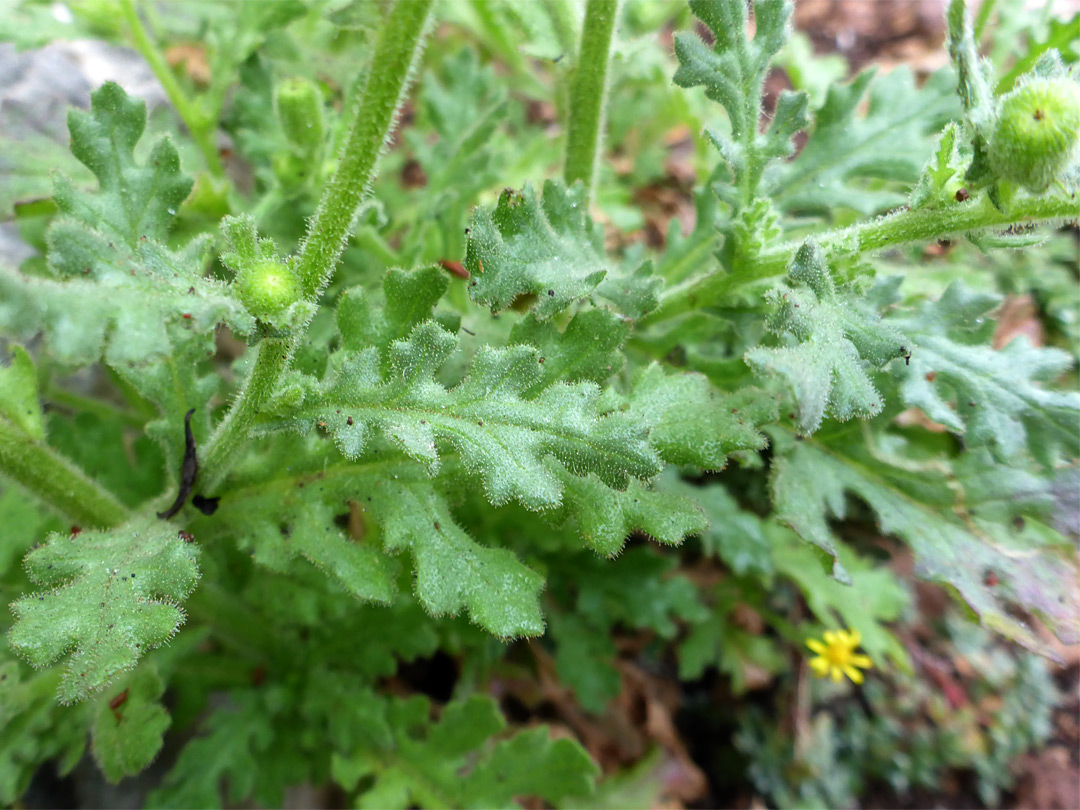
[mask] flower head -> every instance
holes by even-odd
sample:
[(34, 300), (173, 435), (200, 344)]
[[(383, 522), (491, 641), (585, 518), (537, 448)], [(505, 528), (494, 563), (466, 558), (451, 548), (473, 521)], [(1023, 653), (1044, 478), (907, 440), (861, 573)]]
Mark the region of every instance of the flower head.
[(817, 655), (808, 662), (817, 677), (831, 676), (833, 681), (839, 682), (845, 674), (856, 684), (861, 684), (865, 678), (859, 668), (867, 669), (873, 666), (871, 659), (864, 654), (856, 654), (855, 649), (861, 644), (861, 636), (857, 630), (826, 631), (823, 635), (824, 643), (815, 639), (807, 640), (806, 645)]

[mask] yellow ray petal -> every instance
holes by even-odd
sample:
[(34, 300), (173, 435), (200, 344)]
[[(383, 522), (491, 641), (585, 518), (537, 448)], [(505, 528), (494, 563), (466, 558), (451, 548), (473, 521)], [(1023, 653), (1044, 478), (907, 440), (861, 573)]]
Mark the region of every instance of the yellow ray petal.
[(860, 654), (854, 654), (849, 657), (849, 662), (854, 666), (865, 668), (873, 668), (873, 662), (868, 656)]
[(851, 666), (844, 667), (844, 672), (855, 684), (859, 684), (863, 683), (864, 677), (861, 671)]
[(822, 642), (815, 639), (810, 639), (806, 641), (806, 645), (810, 650), (822, 656), (826, 651), (826, 647)]

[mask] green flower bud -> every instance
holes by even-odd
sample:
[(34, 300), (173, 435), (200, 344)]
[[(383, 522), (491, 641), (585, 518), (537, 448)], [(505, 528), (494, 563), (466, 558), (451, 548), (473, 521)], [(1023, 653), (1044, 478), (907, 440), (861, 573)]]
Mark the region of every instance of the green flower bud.
[(1080, 143), (1080, 88), (1069, 79), (1034, 79), (1017, 88), (1002, 98), (995, 128), (990, 139), (989, 154), (994, 168), (1002, 178), (1014, 181), (1034, 191), (1043, 189), (1071, 162)]
[(267, 259), (242, 270), (233, 284), (241, 301), (254, 316), (261, 318), (270, 318), (300, 299), (299, 285), (295, 275), (287, 265)]
[(321, 147), (324, 136), (323, 107), (323, 97), (317, 85), (309, 80), (301, 78), (290, 78), (282, 81), (276, 88), (276, 106), (279, 122), (288, 141), (306, 158), (315, 155)]

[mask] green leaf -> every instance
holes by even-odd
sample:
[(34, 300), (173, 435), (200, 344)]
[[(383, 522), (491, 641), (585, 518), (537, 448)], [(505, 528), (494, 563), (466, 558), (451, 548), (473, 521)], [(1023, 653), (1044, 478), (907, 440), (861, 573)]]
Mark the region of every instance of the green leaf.
[(894, 367), (905, 405), (921, 408), (931, 419), (964, 436), (967, 447), (989, 447), (998, 461), (1005, 462), (1027, 452), (1050, 465), (1060, 447), (1068, 458), (1080, 455), (1080, 392), (1048, 390), (1037, 383), (1052, 384), (1073, 365), (1072, 355), (1060, 349), (1033, 346), (1025, 337), (1018, 337), (998, 351), (974, 341), (986, 340), (987, 313), (997, 305), (997, 298), (967, 291), (959, 282), (952, 283), (938, 301), (927, 301), (917, 311), (888, 319), (912, 338), (910, 365)]
[(165, 683), (152, 666), (141, 666), (132, 675), (116, 683), (107, 695), (99, 699), (92, 732), (92, 751), (96, 761), (109, 782), (116, 783), (126, 777), (140, 773), (156, 758), (163, 744), (163, 735), (172, 722), (160, 699), (165, 689)]
[[(241, 536), (240, 546), (252, 549), (255, 562), (278, 572), (295, 573), (294, 560), (301, 555), (332, 573), (355, 596), (385, 603), (396, 596), (395, 567), (387, 552), (409, 551), (415, 560), (417, 599), (429, 613), (439, 616), (467, 611), (474, 622), (501, 638), (541, 635), (544, 627), (538, 599), (544, 581), (506, 548), (486, 548), (476, 543), (457, 523), (444, 496), (415, 463), (399, 458), (382, 465), (340, 464), (297, 477), (282, 478), (223, 499), (216, 519), (232, 529), (226, 536)], [(344, 537), (335, 524), (334, 517), (355, 510), (365, 533), (359, 541)], [(368, 528), (379, 527), (368, 537)]]
[(695, 32), (679, 32), (675, 39), (675, 53), (680, 65), (672, 81), (680, 87), (704, 86), (707, 97), (722, 104), (729, 115), (731, 138), (711, 130), (709, 135), (734, 173), (740, 192), (736, 202), (744, 207), (752, 201), (767, 161), (792, 154), (791, 137), (806, 125), (807, 97), (805, 93), (781, 93), (770, 130), (763, 134), (757, 133), (763, 84), (771, 62), (788, 38), (788, 23), (793, 7), (785, 0), (757, 0), (754, 4), (755, 33), (752, 39), (747, 37), (747, 4), (741, 0), (691, 0), (690, 8), (713, 33), (716, 42), (710, 49)]
[(817, 430), (826, 414), (842, 421), (858, 416), (865, 418), (881, 413), (883, 402), (868, 373), (905, 354), (907, 341), (902, 334), (882, 321), (863, 299), (846, 288), (837, 289), (820, 247), (808, 240), (799, 249), (788, 271), (787, 283), (770, 290), (769, 299), (778, 307), (769, 324), (770, 330), (781, 337), (783, 345), (779, 348), (757, 347), (746, 353), (745, 359), (757, 373), (775, 374), (785, 381), (794, 395), (798, 409), (797, 425), (808, 435)]
[[(942, 122), (958, 115), (954, 76), (948, 71), (937, 71), (920, 88), (910, 70), (903, 66), (874, 81), (874, 70), (864, 71), (848, 85), (832, 84), (824, 105), (816, 112), (810, 137), (794, 162), (773, 165), (762, 186), (782, 211), (789, 214), (800, 212), (830, 214), (835, 208), (849, 208), (861, 214), (873, 214), (905, 203), (905, 190), (879, 182), (883, 180), (908, 186), (916, 182)], [(862, 100), (870, 89), (864, 114), (860, 114)]]
[(252, 328), (252, 319), (220, 282), (202, 277), (209, 241), (199, 237), (177, 252), (162, 244), (179, 207), (191, 189), (191, 181), (181, 174), (177, 150), (166, 137), (156, 143), (142, 166), (135, 162), (134, 149), (145, 128), (145, 103), (128, 96), (117, 84), (107, 83), (93, 94), (91, 112), (72, 111), (69, 117), (73, 154), (97, 176), (100, 189), (94, 194), (81, 193), (62, 174), (57, 176), (54, 198), (62, 213), (48, 228), (48, 267), (57, 280), (24, 276), (0, 269), (0, 328), (29, 337), (44, 329), (49, 350), (61, 362), (86, 365), (104, 356), (107, 363), (122, 368), (170, 354), (176, 330), (209, 337), (222, 320), (241, 334)]
[(680, 480), (677, 476), (666, 471), (657, 482), (657, 488), (663, 493), (672, 493), (668, 497), (682, 495), (701, 505), (709, 526), (698, 533), (704, 553), (718, 557), (738, 576), (754, 574), (767, 579), (773, 572), (771, 542), (766, 533), (763, 521), (758, 515), (743, 509), (724, 486), (712, 483), (696, 486)]
[(544, 629), (538, 599), (544, 582), (541, 576), (521, 563), (511, 550), (481, 547), (456, 523), (444, 498), (427, 482), (396, 481), (380, 481), (381, 486), (373, 492), (369, 505), (382, 525), (387, 550), (411, 550), (416, 563), (416, 593), (422, 605), (435, 616), (458, 614), (464, 607), (476, 623), (502, 638), (541, 635)]
[(563, 609), (560, 615), (552, 613), (551, 634), (557, 645), (555, 660), (560, 680), (571, 687), (584, 707), (593, 712), (603, 712), (608, 702), (619, 694), (620, 679), (612, 663), (616, 653), (613, 637), (617, 626), (650, 630), (662, 639), (674, 639), (679, 632), (680, 622), (703, 622), (708, 613), (700, 601), (697, 589), (689, 579), (675, 573), (677, 560), (662, 555), (650, 546), (632, 548), (614, 562), (588, 557), (570, 558), (562, 562), (573, 575), (552, 576), (551, 588)]
[(19, 662), (7, 659), (6, 650), (0, 654), (0, 774), (0, 802), (14, 807), (24, 797), (40, 767), (51, 760), (58, 775), (64, 777), (82, 760), (86, 744), (87, 719), (84, 707), (71, 707), (57, 712), (54, 694), (59, 673), (47, 671), (23, 678)]
[(664, 491), (653, 491), (634, 481), (625, 492), (609, 488), (593, 476), (585, 478), (574, 477), (564, 471), (562, 475), (566, 484), (564, 502), (565, 525), (595, 551), (609, 557), (617, 555), (622, 549), (628, 536), (635, 530), (640, 530), (658, 542), (669, 545), (677, 545), (688, 535), (700, 533), (707, 524), (701, 510), (691, 498)]
[(10, 347), (11, 363), (7, 366), (0, 366), (0, 418), (5, 418), (26, 435), (35, 440), (43, 440), (45, 436), (41, 407), (38, 401), (37, 377), (33, 362), (23, 347), (15, 345)]
[(509, 343), (535, 346), (544, 360), (541, 377), (533, 387), (536, 391), (560, 380), (567, 382), (590, 381), (601, 384), (621, 370), (625, 362), (621, 350), (630, 334), (631, 325), (608, 309), (590, 309), (575, 314), (561, 332), (552, 321), (542, 321), (531, 315), (517, 322), (511, 331)]
[(394, 341), (407, 337), (416, 325), (431, 319), (435, 306), (449, 287), (445, 271), (433, 266), (410, 271), (394, 269), (388, 270), (384, 284), (384, 297), (382, 301), (375, 299), (365, 288), (355, 287), (345, 291), (338, 304), (337, 319), (346, 349), (360, 350), (368, 346), (375, 346), (384, 349)]
[[(772, 486), (778, 519), (792, 526), (805, 539), (836, 555), (836, 546), (828, 520), (843, 520), (847, 513), (845, 492), (856, 494), (877, 514), (881, 531), (898, 536), (913, 550), (917, 576), (953, 587), (987, 626), (1037, 651), (1045, 648), (1032, 629), (1010, 611), (1010, 602), (1034, 612), (1065, 639), (1077, 636), (1077, 575), (1075, 560), (1059, 553), (1063, 540), (1050, 530), (1038, 531), (1038, 513), (1031, 501), (1045, 485), (1018, 470), (995, 467), (988, 457), (980, 456), (967, 467), (952, 472), (940, 461), (918, 462), (903, 455), (898, 440), (870, 448), (850, 433), (821, 443), (815, 440), (793, 441), (778, 434)], [(1016, 529), (1011, 518), (1025, 516), (1025, 530)], [(986, 522), (971, 517), (989, 509)], [(1008, 518), (989, 522), (1003, 511)]]
[[(661, 281), (651, 275), (651, 268), (644, 265), (626, 277), (604, 256), (603, 235), (588, 216), (583, 202), (585, 189), (580, 183), (568, 189), (560, 182), (545, 181), (541, 200), (528, 184), (522, 191), (504, 190), (493, 213), (478, 208), (470, 229), (465, 265), (470, 274), (470, 295), (476, 302), (490, 307), (495, 312), (507, 309), (521, 296), (535, 296), (531, 310), (538, 320), (546, 320), (575, 301), (594, 293), (613, 300), (631, 317), (636, 318), (656, 307)], [(606, 278), (612, 283), (597, 289)]]
[(428, 701), (421, 697), (391, 700), (385, 714), (392, 737), (372, 741), (352, 752), (334, 754), (332, 770), (335, 780), (351, 791), (359, 789), (355, 806), (387, 808), (486, 807), (518, 807), (515, 798), (533, 796), (551, 803), (569, 796), (591, 793), (597, 770), (579, 744), (566, 739), (552, 740), (547, 729), (540, 727), (519, 733), (492, 746), (490, 738), (506, 726), (493, 699), (475, 695), (467, 700), (448, 704), (437, 723), (430, 721)]
[(679, 675), (682, 680), (696, 680), (704, 675), (707, 667), (714, 666), (730, 678), (732, 691), (737, 695), (745, 692), (750, 685), (749, 678), (750, 673), (771, 675), (782, 672), (789, 662), (774, 639), (742, 629), (733, 619), (732, 614), (749, 597), (758, 596), (757, 589), (744, 583), (728, 581), (714, 589), (715, 602), (702, 621), (695, 622), (678, 647)]
[(411, 458), (425, 465), (432, 475), (441, 469), (440, 445), (454, 448), (470, 472), (481, 478), (488, 500), (497, 505), (513, 499), (534, 510), (556, 507), (561, 502), (562, 484), (546, 463), (552, 455), (577, 475), (597, 474), (607, 485), (625, 489), (632, 477), (646, 479), (659, 472), (659, 464), (646, 439), (643, 427), (621, 413), (600, 414), (600, 390), (591, 382), (547, 386), (535, 399), (523, 399), (522, 393), (534, 387), (542, 375), (539, 352), (525, 345), (496, 350), (484, 345), (476, 354), (466, 379), (449, 391), (433, 378), (457, 347), (458, 339), (431, 321), (417, 325), (406, 340), (395, 341), (389, 348), (390, 372), (383, 378), (376, 349), (336, 352), (330, 359), (325, 380), (295, 407), (290, 401), (279, 405), (276, 425), (306, 430), (317, 423), (332, 433), (341, 452), (354, 459), (362, 453), (377, 430), (395, 441)]
[(941, 207), (958, 203), (956, 196), (966, 169), (959, 152), (961, 130), (955, 122), (950, 122), (940, 136), (937, 149), (924, 168), (919, 180), (910, 197), (910, 207), (914, 209), (926, 206)]
[(708, 470), (722, 470), (726, 465), (728, 455), (734, 451), (763, 449), (767, 441), (756, 426), (776, 418), (776, 404), (770, 396), (755, 390), (744, 390), (727, 395), (712, 387), (704, 375), (693, 373), (667, 375), (659, 364), (654, 363), (641, 373), (634, 385), (628, 415), (649, 425), (651, 442), (666, 461), (677, 464), (692, 464)]
[(774, 565), (778, 573), (794, 581), (803, 593), (809, 609), (828, 629), (855, 629), (862, 635), (862, 646), (878, 666), (883, 666), (886, 655), (896, 665), (908, 670), (910, 665), (904, 646), (883, 624), (899, 620), (908, 606), (910, 597), (893, 572), (884, 567), (876, 567), (844, 546), (837, 546), (837, 562), (848, 574), (850, 582), (841, 582), (824, 569), (814, 548), (802, 542), (789, 531), (774, 527), (771, 533)]
[(25, 558), (27, 573), (32, 581), (51, 590), (35, 592), (11, 604), (17, 621), (9, 634), (12, 647), (36, 667), (45, 666), (72, 652), (57, 694), (63, 703), (82, 700), (108, 684), (118, 674), (133, 667), (144, 653), (166, 642), (184, 621), (184, 613), (177, 605), (191, 593), (198, 579), (197, 547), (181, 539), (170, 523), (142, 519), (109, 531), (85, 531), (77, 535), (54, 534)]
[(396, 594), (395, 567), (376, 547), (349, 539), (334, 523), (335, 515), (348, 510), (344, 497), (336, 504), (326, 499), (316, 499), (298, 488), (273, 488), (254, 497), (243, 498), (237, 502), (227, 498), (222, 502), (219, 519), (234, 525), (239, 546), (250, 551), (256, 563), (281, 573), (289, 573), (299, 560), (305, 560), (336, 579), (347, 591), (358, 598), (388, 604)]
[(260, 763), (273, 742), (275, 713), (268, 708), (264, 697), (249, 691), (236, 690), (230, 694), (230, 707), (214, 711), (206, 723), (207, 733), (184, 746), (176, 763), (166, 776), (161, 786), (148, 795), (146, 805), (151, 808), (222, 808), (222, 781), (227, 779), (229, 800), (233, 803), (242, 802), (250, 796), (261, 774)]

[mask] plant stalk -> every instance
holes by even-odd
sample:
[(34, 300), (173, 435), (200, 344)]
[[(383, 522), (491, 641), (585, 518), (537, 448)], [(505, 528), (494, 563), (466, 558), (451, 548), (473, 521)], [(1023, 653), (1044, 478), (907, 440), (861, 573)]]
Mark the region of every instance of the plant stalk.
[(81, 526), (87, 528), (106, 528), (122, 524), (129, 516), (129, 511), (115, 496), (95, 482), (73, 463), (42, 442), (28, 436), (5, 420), (0, 419), (0, 471)]
[(137, 12), (134, 0), (121, 0), (120, 7), (133, 36), (136, 48), (150, 66), (152, 71), (163, 87), (169, 100), (190, 132), (194, 140), (202, 153), (208, 169), (212, 175), (219, 178), (224, 177), (224, 170), (220, 160), (216, 142), (216, 120), (211, 120), (194, 106), (183, 91), (160, 49), (151, 39)]
[(408, 88), (415, 64), (419, 59), (432, 0), (398, 0), (383, 25), (356, 118), (335, 172), (325, 190), (302, 245), (296, 267), (305, 295), (313, 300), (329, 282), (347, 240), (358, 206), (369, 194), (376, 170), (398, 108)]
[[(328, 183), (299, 252), (296, 268), (305, 296), (314, 301), (329, 282), (347, 242), (358, 207), (368, 195), (376, 173), (378, 161), (420, 55), (433, 0), (398, 0), (383, 25), (360, 103), (354, 105), (354, 121), (334, 175)], [(262, 340), (251, 374), (225, 418), (215, 430), (201, 458), (199, 485), (204, 492), (211, 494), (224, 478), (235, 457), (249, 435), (262, 408), (268, 403), (306, 330), (299, 326), (290, 337)]]
[[(934, 209), (903, 210), (868, 222), (813, 237), (829, 258), (836, 258), (865, 254), (912, 242), (932, 241), (971, 231), (1023, 223), (1080, 217), (1080, 201), (1061, 197), (1021, 199), (1004, 211), (998, 209), (984, 196), (977, 201), (959, 204), (944, 210)], [(784, 273), (803, 241), (780, 244), (727, 273), (714, 273), (673, 288), (662, 297), (660, 307), (643, 318), (641, 324), (655, 323), (719, 302), (733, 291)]]
[(619, 12), (619, 0), (588, 0), (585, 16), (578, 59), (571, 82), (569, 100), (569, 119), (564, 177), (568, 185), (581, 180), (586, 188), (586, 204), (592, 197), (598, 159), (601, 151), (608, 89), (608, 71), (614, 27)]

